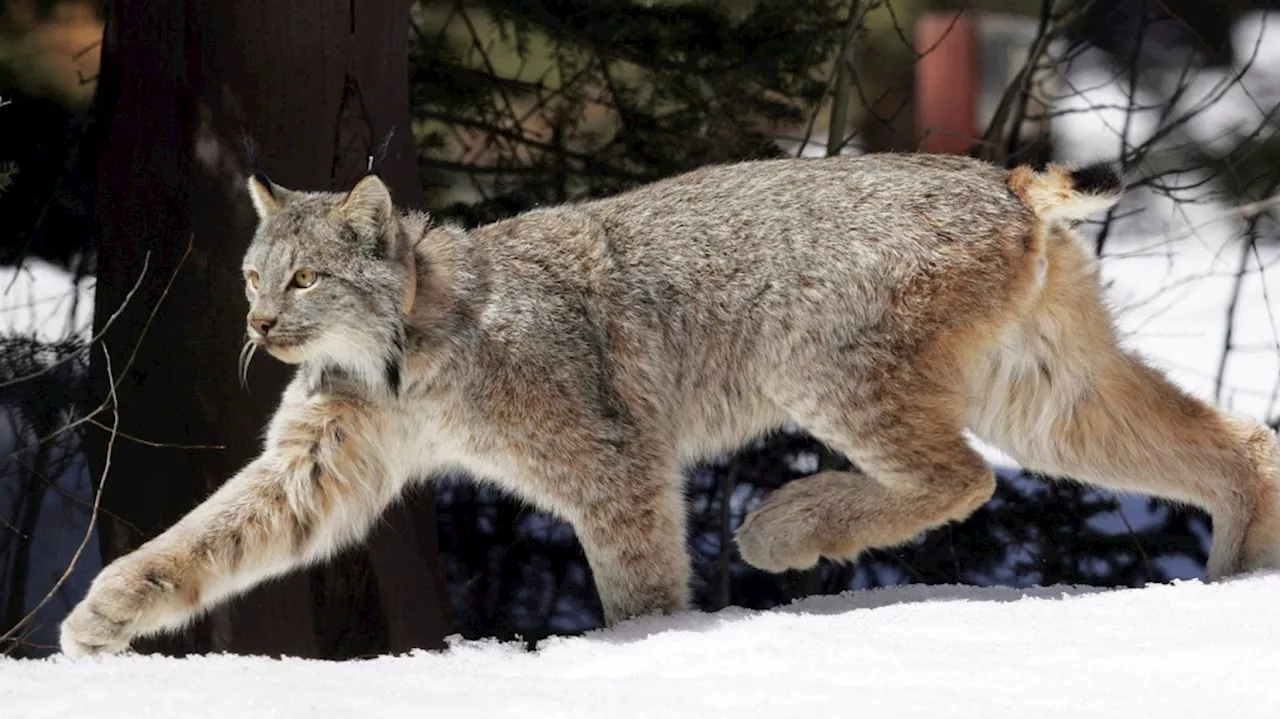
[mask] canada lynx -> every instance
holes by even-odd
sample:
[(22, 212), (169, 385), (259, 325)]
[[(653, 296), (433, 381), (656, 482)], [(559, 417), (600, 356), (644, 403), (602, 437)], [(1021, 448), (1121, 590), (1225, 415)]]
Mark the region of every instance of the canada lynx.
[(736, 535), (744, 559), (768, 571), (810, 567), (821, 557), (852, 559), (865, 549), (900, 544), (929, 528), (969, 515), (993, 494), (994, 474), (962, 436), (965, 427), (1032, 469), (1197, 505), (1211, 512), (1216, 530), (1207, 572), (1213, 578), (1280, 562), (1280, 496), (1275, 435), (1265, 427), (1191, 398), (1117, 344), (1092, 258), (1079, 247), (1067, 223), (1117, 202), (1121, 180), (1108, 166), (1008, 170), (960, 157), (888, 154), (851, 158), (764, 161), (709, 167), (604, 200), (532, 211), (473, 231), (434, 226), (424, 214), (397, 212), (383, 182), (369, 175), (347, 194), (290, 191), (257, 177), (247, 183), (261, 223), (244, 259), (250, 344), (299, 367), (270, 426), (264, 453), (172, 528), (104, 569), (62, 627), (62, 649), (72, 656), (118, 651), (138, 636), (173, 627), (228, 596), (357, 541), (406, 485), (452, 469), (471, 473), (571, 522), (584, 547), (610, 624), (641, 613), (685, 609), (688, 596), (682, 468), (793, 421), (854, 461), (861, 472), (823, 472), (780, 488), (748, 516)]

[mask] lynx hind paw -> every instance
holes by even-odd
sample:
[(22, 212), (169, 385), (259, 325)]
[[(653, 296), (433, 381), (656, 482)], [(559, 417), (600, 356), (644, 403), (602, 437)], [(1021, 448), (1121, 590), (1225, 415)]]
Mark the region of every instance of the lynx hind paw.
[(735, 535), (742, 558), (754, 567), (776, 573), (788, 570), (803, 570), (813, 567), (821, 557), (839, 561), (854, 561), (868, 546), (866, 533), (858, 531), (859, 523), (849, 521), (856, 514), (856, 493), (861, 477), (839, 472), (825, 472), (796, 480), (775, 491), (748, 515)]
[(793, 507), (780, 492), (776, 492), (747, 516), (735, 534), (735, 539), (741, 555), (746, 562), (756, 568), (775, 573), (810, 568), (818, 562), (820, 555), (811, 525), (812, 521), (798, 516)]

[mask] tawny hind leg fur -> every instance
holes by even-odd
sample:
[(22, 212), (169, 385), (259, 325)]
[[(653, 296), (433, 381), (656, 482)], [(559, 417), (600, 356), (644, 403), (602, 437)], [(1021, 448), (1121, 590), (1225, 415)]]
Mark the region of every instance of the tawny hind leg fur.
[(1202, 507), (1214, 517), (1214, 538), (1207, 571), (1211, 579), (1262, 566), (1280, 566), (1280, 499), (1277, 495), (1276, 439), (1271, 431), (1257, 422), (1231, 416), (1185, 393), (1137, 357), (1118, 349), (1115, 332), (1103, 302), (1095, 264), (1065, 231), (1058, 231), (1050, 244), (1050, 262), (1043, 295), (1030, 314), (1010, 329), (1004, 343), (972, 368), (968, 424), (975, 433), (1031, 469), (1119, 490), (1140, 492)]
[(1010, 244), (1016, 249), (990, 253), (983, 268), (963, 264), (922, 281), (885, 319), (878, 338), (869, 337), (850, 354), (837, 346), (819, 359), (788, 370), (800, 377), (779, 380), (772, 399), (816, 438), (850, 458), (861, 471), (856, 473), (826, 472), (796, 480), (776, 491), (745, 519), (736, 536), (741, 555), (751, 565), (771, 571), (808, 568), (821, 557), (851, 561), (865, 549), (901, 545), (928, 529), (965, 518), (993, 496), (995, 474), (963, 436), (966, 395), (964, 367), (1000, 337), (1000, 330), (1024, 311), (1039, 290), (1045, 273), (1044, 235), (1037, 231)]
[[(853, 561), (864, 549), (900, 545), (926, 530), (969, 515), (991, 497), (996, 486), (993, 472), (962, 437), (958, 410), (945, 409), (960, 403), (948, 401), (904, 405), (900, 401), (871, 406), (864, 397), (856, 405), (851, 397), (840, 404), (857, 409), (797, 415), (802, 425), (823, 442), (849, 457), (862, 469), (862, 473), (824, 472), (794, 481), (774, 492), (746, 518), (735, 537), (744, 560), (758, 568), (774, 572), (811, 567), (821, 557)], [(833, 387), (831, 397), (842, 396)]]

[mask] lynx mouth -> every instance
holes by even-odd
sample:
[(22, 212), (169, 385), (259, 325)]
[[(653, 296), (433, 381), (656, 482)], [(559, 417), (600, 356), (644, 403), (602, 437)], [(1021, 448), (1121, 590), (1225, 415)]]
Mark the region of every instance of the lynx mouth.
[(278, 337), (272, 336), (264, 337), (250, 332), (250, 342), (265, 351), (273, 357), (288, 364), (298, 364), (304, 361), (307, 355), (305, 348), (306, 343), (291, 337)]
[(278, 341), (266, 340), (261, 343), (263, 348), (273, 357), (286, 363), (291, 364), (298, 364), (302, 362), (306, 359), (306, 354), (301, 343), (279, 342)]

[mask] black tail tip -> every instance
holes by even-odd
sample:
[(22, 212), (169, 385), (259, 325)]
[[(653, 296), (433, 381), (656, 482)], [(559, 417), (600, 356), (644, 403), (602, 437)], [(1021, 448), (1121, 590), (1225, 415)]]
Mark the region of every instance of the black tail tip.
[(1124, 185), (1120, 169), (1117, 164), (1110, 162), (1096, 162), (1070, 172), (1074, 190), (1080, 193), (1094, 195), (1114, 195), (1122, 192)]

